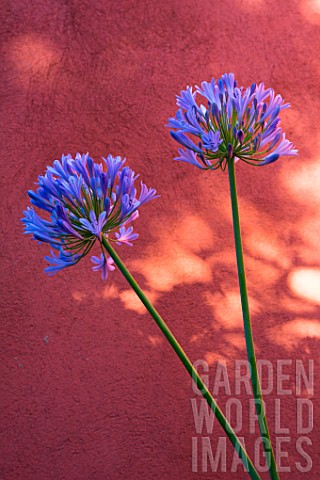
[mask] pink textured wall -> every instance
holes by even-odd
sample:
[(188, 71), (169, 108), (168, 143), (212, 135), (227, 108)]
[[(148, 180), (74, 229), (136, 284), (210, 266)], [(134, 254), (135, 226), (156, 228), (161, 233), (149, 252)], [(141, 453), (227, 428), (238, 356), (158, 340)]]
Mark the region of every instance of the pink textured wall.
[[(318, 62), (320, 9), (318, 0), (226, 0), (124, 1), (2, 0), (1, 135), (2, 228), (1, 255), (2, 306), (1, 323), (1, 480), (111, 480), (236, 479), (249, 478), (240, 470), (231, 474), (232, 448), (227, 448), (227, 473), (192, 472), (192, 438), (210, 437), (213, 453), (223, 430), (216, 424), (212, 435), (196, 433), (190, 399), (195, 398), (188, 375), (117, 271), (104, 283), (91, 269), (89, 258), (50, 279), (43, 274), (45, 248), (23, 236), (19, 220), (28, 201), (26, 192), (46, 166), (63, 153), (90, 152), (95, 158), (108, 153), (123, 155), (146, 183), (159, 191), (161, 198), (145, 207), (136, 226), (141, 238), (132, 249), (118, 250), (193, 360), (205, 359), (210, 367), (211, 388), (218, 359), (226, 359), (233, 398), (233, 359), (245, 359), (233, 244), (227, 173), (206, 173), (172, 160), (177, 148), (164, 125), (175, 110), (175, 94), (185, 87), (232, 70), (240, 84), (264, 81), (291, 102), (293, 108), (283, 114), (283, 126), (301, 154), (261, 169), (237, 164), (239, 197), (254, 328), (258, 357), (272, 361), (275, 367), (277, 359), (314, 360), (317, 374), (319, 345), (320, 258), (319, 67)], [(281, 463), (292, 471), (281, 475), (282, 479), (320, 478), (317, 422), (307, 436), (314, 444), (303, 446), (314, 462), (311, 472), (299, 473), (294, 462), (306, 463), (296, 450), (296, 394), (292, 395), (281, 397), (281, 426), (290, 428), (289, 434), (278, 434), (292, 439), (281, 447), (290, 456)], [(241, 433), (252, 456), (256, 434), (249, 434), (248, 413), (244, 414)], [(276, 390), (266, 397), (272, 434), (275, 430), (274, 417)], [(224, 410), (229, 396), (221, 388), (216, 397)], [(283, 368), (291, 375), (284, 385), (294, 388), (294, 367)], [(319, 417), (317, 384), (313, 395), (309, 396)], [(242, 392), (243, 408), (247, 411), (247, 396)], [(299, 397), (309, 397), (305, 390)]]

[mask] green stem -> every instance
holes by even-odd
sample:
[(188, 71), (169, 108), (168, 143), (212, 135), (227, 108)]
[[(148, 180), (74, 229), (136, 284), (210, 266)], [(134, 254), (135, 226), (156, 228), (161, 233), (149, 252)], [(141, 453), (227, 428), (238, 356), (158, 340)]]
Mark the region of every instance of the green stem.
[(271, 480), (279, 480), (275, 458), (269, 433), (261, 387), (257, 368), (254, 344), (253, 340), (249, 309), (245, 270), (244, 264), (241, 235), (237, 196), (234, 159), (229, 159), (228, 164), (230, 190), (234, 232), (234, 237), (238, 271), (238, 277), (240, 289), (246, 344), (248, 359), (250, 366), (251, 380), (262, 440), (269, 468), (269, 473)]
[(155, 321), (158, 326), (165, 336), (180, 359), (206, 401), (218, 420), (229, 439), (236, 450), (252, 480), (261, 480), (261, 479), (249, 457), (237, 436), (215, 401), (191, 362), (186, 354), (164, 321), (143, 292), (134, 278), (127, 269), (113, 248), (104, 236), (101, 242), (106, 250), (144, 305)]

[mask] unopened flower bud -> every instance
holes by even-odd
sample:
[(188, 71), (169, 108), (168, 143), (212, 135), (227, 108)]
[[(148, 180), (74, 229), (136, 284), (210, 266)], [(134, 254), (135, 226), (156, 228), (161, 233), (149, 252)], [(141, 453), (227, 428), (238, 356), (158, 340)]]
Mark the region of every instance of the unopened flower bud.
[(237, 137), (241, 145), (242, 145), (244, 138), (244, 133), (242, 129), (240, 129), (237, 134)]
[(233, 148), (232, 144), (229, 143), (228, 145), (228, 149), (226, 150), (228, 150), (228, 154), (229, 158), (232, 158), (233, 154)]

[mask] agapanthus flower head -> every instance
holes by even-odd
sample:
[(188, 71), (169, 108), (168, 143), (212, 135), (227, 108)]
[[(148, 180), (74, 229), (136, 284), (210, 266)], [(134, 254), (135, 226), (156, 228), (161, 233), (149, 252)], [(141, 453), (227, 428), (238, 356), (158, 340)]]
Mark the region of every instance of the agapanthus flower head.
[[(108, 270), (114, 270), (112, 258), (106, 256), (102, 243), (103, 237), (119, 245), (124, 244), (132, 246), (132, 241), (138, 238), (138, 234), (133, 233), (133, 226), (126, 227), (139, 217), (138, 209), (145, 203), (157, 197), (155, 189), (149, 189), (141, 182), (139, 196), (135, 187), (135, 183), (138, 177), (128, 166), (124, 166), (125, 160), (110, 155), (103, 159), (103, 163), (95, 163), (88, 154), (84, 155), (76, 154), (74, 159), (69, 155), (53, 162), (53, 166), (48, 166), (44, 175), (38, 177), (37, 190), (28, 192), (33, 206), (26, 209), (22, 221), (25, 226), (25, 233), (33, 235), (33, 239), (50, 244), (52, 248), (51, 255), (44, 258), (51, 264), (45, 270), (50, 276), (63, 268), (76, 264), (89, 253), (91, 249), (96, 242), (100, 243), (102, 252), (100, 257), (92, 256), (91, 260), (94, 264), (92, 270), (96, 271), (100, 270), (103, 280), (107, 278)], [(46, 212), (45, 217), (39, 216), (34, 207)]]
[[(249, 88), (238, 87), (233, 74), (224, 74), (217, 82), (214, 78), (209, 82), (202, 82), (201, 87), (197, 86), (194, 92), (189, 86), (177, 96), (177, 104), (179, 108), (175, 117), (170, 118), (167, 126), (174, 129), (170, 132), (173, 138), (185, 148), (179, 148), (179, 155), (175, 160), (183, 161), (194, 165), (202, 169), (210, 169), (225, 168), (229, 159), (240, 160), (253, 165), (260, 166), (275, 162), (280, 156), (297, 155), (297, 151), (291, 142), (287, 140), (280, 126), (280, 120), (279, 116), (282, 110), (290, 107), (279, 94), (275, 95), (274, 90), (270, 88), (266, 89), (263, 83), (259, 84), (252, 84)], [(201, 97), (197, 103), (197, 95)]]

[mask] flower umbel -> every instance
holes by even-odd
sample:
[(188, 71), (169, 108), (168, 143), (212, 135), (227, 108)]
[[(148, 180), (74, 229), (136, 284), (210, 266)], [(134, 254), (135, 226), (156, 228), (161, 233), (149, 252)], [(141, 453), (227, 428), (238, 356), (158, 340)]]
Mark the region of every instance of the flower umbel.
[[(170, 132), (173, 138), (186, 149), (179, 149), (179, 156), (175, 160), (183, 161), (194, 165), (202, 169), (209, 169), (214, 170), (220, 167), (224, 170), (229, 158), (239, 159), (252, 165), (261, 166), (276, 161), (280, 156), (297, 155), (297, 151), (291, 142), (287, 140), (280, 126), (279, 113), (290, 106), (270, 88), (266, 89), (263, 83), (259, 84), (252, 84), (249, 88), (238, 87), (233, 74), (225, 74), (217, 81), (213, 78), (210, 83), (204, 81), (193, 93), (192, 88), (188, 87), (177, 96), (177, 105), (180, 107), (175, 116), (169, 119), (168, 126), (174, 129)], [(206, 106), (196, 103), (196, 97), (198, 93), (205, 102)]]
[(138, 176), (128, 167), (124, 167), (125, 160), (110, 155), (103, 159), (103, 163), (95, 163), (88, 154), (84, 155), (77, 154), (74, 160), (70, 155), (62, 157), (60, 161), (55, 160), (52, 167), (48, 166), (44, 175), (38, 177), (37, 190), (28, 192), (32, 204), (42, 210), (48, 212), (48, 219), (40, 217), (33, 207), (27, 207), (22, 220), (25, 226), (25, 233), (33, 235), (33, 239), (50, 244), (58, 253), (51, 249), (51, 256), (44, 257), (51, 265), (44, 270), (51, 275), (66, 267), (78, 263), (91, 249), (96, 241), (100, 243), (102, 252), (100, 257), (93, 256), (91, 260), (95, 264), (92, 270), (96, 271), (100, 270), (103, 280), (107, 278), (109, 270), (114, 270), (113, 262), (110, 257), (106, 258), (102, 243), (103, 237), (118, 244), (124, 244), (132, 246), (132, 241), (138, 238), (138, 234), (133, 233), (133, 227), (124, 227), (139, 217), (138, 208), (145, 203), (157, 197), (155, 189), (149, 189), (141, 181), (141, 193), (137, 197), (137, 191), (134, 185)]

